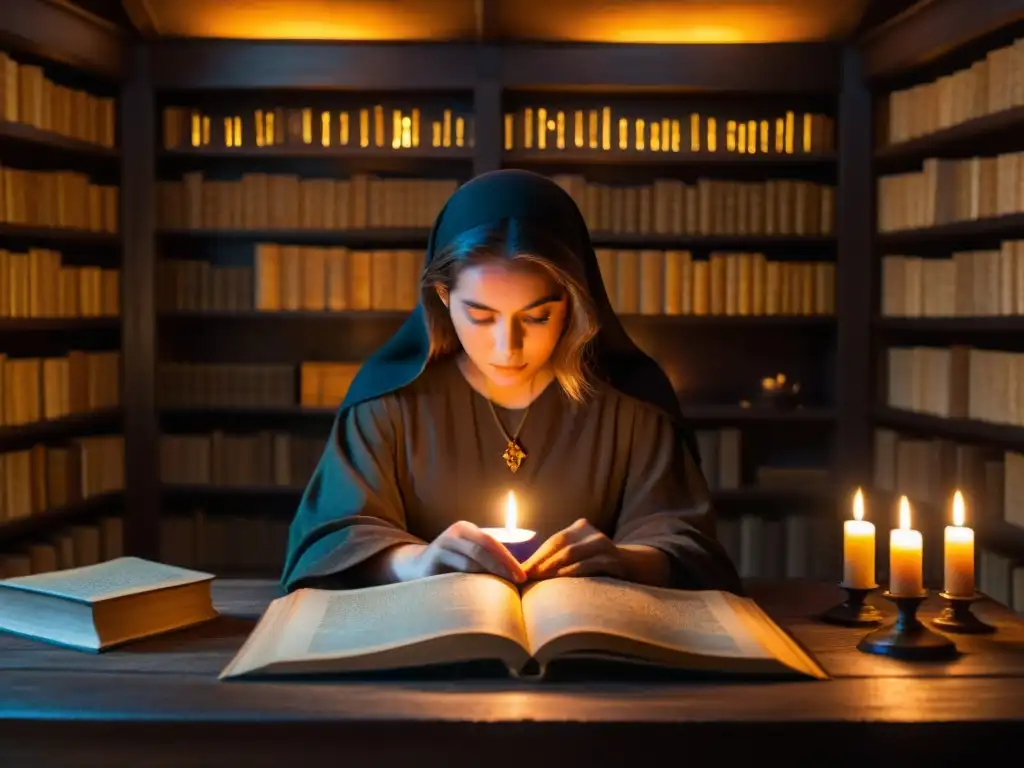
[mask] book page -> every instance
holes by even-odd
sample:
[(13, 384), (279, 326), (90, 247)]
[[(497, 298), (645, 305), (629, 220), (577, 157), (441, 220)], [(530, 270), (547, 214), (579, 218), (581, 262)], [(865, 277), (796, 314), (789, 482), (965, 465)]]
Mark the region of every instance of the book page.
[(123, 557), (93, 565), (5, 579), (0, 584), (24, 590), (54, 595), (68, 599), (92, 603), (152, 590), (213, 579), (212, 574), (186, 569), (133, 557)]
[(322, 657), (337, 658), (374, 653), (438, 637), (470, 633), (479, 633), (503, 636), (526, 648), (525, 632), (517, 590), (513, 585), (496, 577), (473, 574), (446, 574), (410, 582), (362, 589), (333, 591), (307, 589), (299, 591), (300, 597), (280, 634), (274, 656), (277, 661)]
[(687, 591), (650, 587), (607, 578), (557, 578), (528, 586), (521, 601), (532, 652), (562, 636), (569, 634), (594, 633), (615, 635), (683, 652), (707, 656), (742, 658), (772, 658), (773, 654), (758, 641), (723, 593), (711, 591)]

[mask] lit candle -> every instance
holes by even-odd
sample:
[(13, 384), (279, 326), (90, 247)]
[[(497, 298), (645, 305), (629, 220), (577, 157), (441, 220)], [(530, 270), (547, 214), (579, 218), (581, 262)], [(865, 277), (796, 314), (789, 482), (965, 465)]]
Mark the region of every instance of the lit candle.
[(922, 533), (911, 528), (911, 514), (909, 502), (906, 496), (901, 496), (899, 504), (899, 528), (891, 530), (890, 539), (890, 593), (895, 596), (918, 596), (924, 593), (922, 560), (923, 550)]
[(857, 489), (853, 502), (853, 519), (844, 522), (844, 553), (843, 586), (858, 589), (871, 589), (875, 587), (875, 527), (873, 523), (864, 520), (864, 500), (862, 491)]
[(965, 504), (961, 492), (956, 490), (953, 500), (953, 525), (945, 527), (944, 544), (944, 589), (947, 594), (960, 597), (969, 597), (975, 594), (974, 558), (974, 530), (965, 526)]
[(517, 528), (517, 501), (513, 491), (509, 491), (506, 502), (505, 527), (483, 528), (483, 531), (503, 544), (519, 562), (525, 562), (536, 550), (539, 544), (535, 531)]

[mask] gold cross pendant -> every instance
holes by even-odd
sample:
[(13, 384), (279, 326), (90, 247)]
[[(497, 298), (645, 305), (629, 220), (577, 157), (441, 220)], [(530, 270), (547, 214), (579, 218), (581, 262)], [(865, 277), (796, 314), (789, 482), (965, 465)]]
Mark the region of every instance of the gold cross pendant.
[(522, 462), (528, 456), (514, 440), (509, 442), (502, 456), (511, 472), (516, 473)]

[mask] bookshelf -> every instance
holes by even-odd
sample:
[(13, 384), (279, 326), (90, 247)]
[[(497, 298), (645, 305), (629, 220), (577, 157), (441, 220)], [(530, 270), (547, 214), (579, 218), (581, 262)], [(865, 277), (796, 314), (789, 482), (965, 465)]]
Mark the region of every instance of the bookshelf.
[[(964, 491), (979, 539), (979, 589), (1020, 611), (1024, 608), (1024, 497), (1021, 492), (1024, 437), (1024, 251), (1017, 246), (1024, 234), (1019, 176), (1024, 100), (1020, 77), (1024, 69), (1024, 27), (1005, 9), (1006, 18), (956, 28), (950, 3), (938, 4), (931, 15), (929, 35), (941, 34), (946, 40), (943, 56), (922, 56), (923, 50), (899, 60), (884, 39), (877, 46), (873, 85), (877, 117), (874, 152), (877, 212), (874, 244), (876, 285), (871, 330), (876, 378), (871, 416), (874, 432), (874, 478), (876, 515), (894, 521), (896, 494), (908, 494), (917, 516), (914, 526), (926, 530), (926, 574), (934, 583), (942, 579), (941, 527), (948, 524), (952, 490)], [(911, 19), (899, 33), (912, 39), (915, 28)]]
[[(117, 138), (117, 82), (105, 47), (92, 47), (98, 40), (113, 41), (113, 30), (76, 12), (50, 10), (68, 16), (62, 34), (51, 29), (28, 37), (0, 34), (0, 312), (0, 568), (6, 576), (92, 563), (124, 553), (124, 445), (121, 402), (121, 154)], [(76, 46), (49, 45), (64, 33), (80, 34)], [(15, 27), (24, 19), (16, 13), (4, 22)]]
[[(703, 443), (726, 542), (746, 575), (834, 577), (838, 570), (840, 516), (847, 513), (846, 491), (871, 479), (873, 344), (884, 334), (919, 333), (872, 316), (872, 104), (864, 73), (874, 76), (878, 55), (828, 43), (724, 46), (318, 43), (229, 40), (128, 40), (103, 23), (56, 0), (28, 0), (0, 22), (0, 49), (97, 84), (95, 93), (117, 94), (118, 142), (103, 147), (10, 121), (0, 122), (0, 146), (47, 168), (68, 167), (119, 183), (121, 215), (117, 232), (0, 221), (0, 248), (44, 247), (120, 271), (120, 317), (0, 318), (0, 339), (27, 353), (85, 344), (121, 351), (121, 401), (118, 408), (0, 432), (3, 448), (107, 434), (125, 435), (124, 493), (93, 497), (92, 510), (123, 507), (125, 551), (207, 567), (223, 574), (278, 574), (284, 530), (354, 366), (392, 334), (409, 309), (416, 265), (437, 209), (452, 186), (491, 169), (522, 166), (559, 179), (584, 209), (628, 332), (665, 366)], [(329, 275), (353, 268), (371, 276), (378, 265), (390, 270), (392, 291), (331, 292)], [(800, 384), (800, 409), (778, 388), (765, 393), (762, 381), (779, 373)], [(991, 316), (954, 332), (974, 334), (1011, 319)], [(32, 531), (12, 527), (3, 548), (23, 547)], [(536, 119), (542, 107), (554, 124), (540, 147)], [(957, 127), (954, 139), (969, 142), (978, 122)], [(524, 142), (526, 109), (533, 109), (533, 142)], [(304, 281), (323, 265), (323, 288)], [(278, 290), (259, 278), (276, 271)], [(576, 113), (582, 113), (582, 143), (577, 143)], [(805, 147), (802, 116), (811, 115)], [(891, 163), (914, 163), (895, 151)]]
[[(354, 67), (343, 82), (313, 82), (284, 68), (269, 88), (186, 63), (183, 57), (238, 62), (251, 54), (238, 42), (168, 43), (152, 58), (154, 207), (153, 247), (156, 422), (160, 437), (152, 533), (161, 558), (230, 573), (277, 572), (287, 524), (355, 367), (395, 331), (416, 298), (414, 289), (430, 225), (449, 192), (476, 173), (500, 167), (524, 167), (553, 177), (573, 195), (586, 215), (618, 310), (633, 337), (666, 366), (701, 440), (722, 516), (723, 536), (749, 575), (826, 575), (831, 551), (809, 554), (834, 516), (840, 422), (836, 396), (837, 135), (835, 81), (823, 82), (813, 66), (781, 88), (745, 73), (698, 98), (679, 83), (667, 93), (649, 94), (656, 80), (618, 83), (604, 91), (572, 86), (573, 72), (555, 93), (536, 83), (465, 79), (446, 64), (464, 54), (457, 47), (435, 48), (437, 82), (398, 88)], [(798, 397), (764, 393), (762, 380), (780, 373), (801, 385)], [(833, 50), (809, 45), (791, 66), (835, 61)], [(261, 555), (235, 553), (225, 541), (259, 540)], [(392, 48), (391, 70), (418, 53)], [(294, 46), (268, 43), (287, 62)], [(338, 47), (353, 57), (370, 56), (365, 47)], [(521, 52), (511, 47), (499, 55), (510, 62)]]

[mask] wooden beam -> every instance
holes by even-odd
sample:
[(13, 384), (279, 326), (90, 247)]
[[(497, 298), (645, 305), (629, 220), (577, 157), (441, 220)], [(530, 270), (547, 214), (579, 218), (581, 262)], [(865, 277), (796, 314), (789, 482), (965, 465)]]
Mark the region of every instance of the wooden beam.
[(924, 0), (875, 29), (858, 42), (863, 54), (865, 75), (869, 80), (889, 76), (929, 63), (944, 54), (992, 31), (1024, 19), (1024, 0)]
[(362, 90), (470, 90), (474, 87), (478, 50), (475, 44), (371, 44), (229, 40), (167, 40), (153, 43), (153, 76), (156, 89), (210, 89), (327, 88)]
[(141, 37), (146, 40), (155, 40), (160, 36), (156, 24), (155, 19), (150, 11), (146, 0), (121, 0), (122, 7)]
[(474, 0), (474, 12), (476, 24), (476, 38), (479, 43), (489, 42), (501, 36), (496, 19), (497, 11), (497, 0)]
[(125, 469), (125, 545), (127, 553), (148, 558), (158, 558), (160, 504), (159, 451), (159, 430), (155, 390), (158, 360), (156, 353), (156, 254), (154, 245), (156, 169), (154, 136), (156, 131), (152, 89), (149, 77), (150, 54), (147, 43), (136, 42), (131, 49), (131, 77), (124, 87), (121, 102), (122, 147), (121, 216), (123, 241), (121, 275), (122, 326), (123, 428), (127, 447)]
[(520, 88), (549, 87), (590, 88), (643, 87), (730, 92), (829, 93), (838, 90), (841, 52), (839, 46), (827, 44), (667, 45), (538, 45), (512, 45), (502, 49), (502, 82), (505, 87)]
[(114, 79), (119, 79), (123, 76), (126, 38), (117, 26), (63, 0), (0, 0), (0, 44), (48, 59), (77, 67)]
[(836, 434), (835, 457), (839, 488), (846, 489), (871, 486), (872, 448), (869, 403), (873, 393), (871, 342), (872, 319), (877, 303), (877, 263), (873, 254), (874, 212), (874, 181), (872, 175), (872, 102), (861, 68), (861, 57), (855, 46), (850, 46), (844, 56), (838, 113), (837, 254), (837, 295), (836, 402), (839, 415)]
[(275, 88), (324, 88), (430, 90), (470, 90), (475, 87), (479, 69), (497, 60), (497, 77), (501, 87), (524, 88), (642, 87), (733, 92), (830, 93), (838, 90), (841, 50), (832, 44), (791, 44), (728, 46), (706, 45), (667, 46), (625, 45), (522, 45), (301, 43), (221, 40), (166, 40), (154, 44), (154, 83), (158, 89)]

